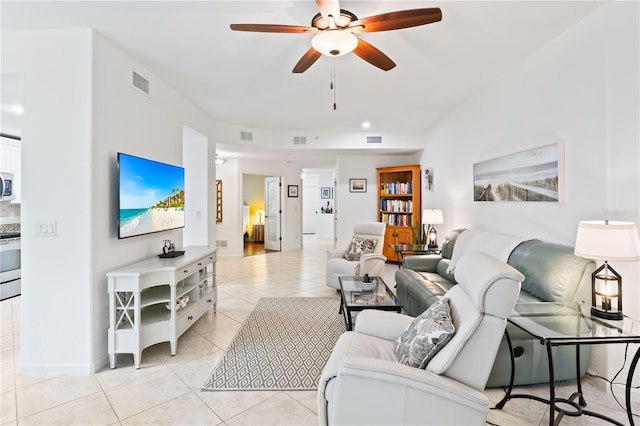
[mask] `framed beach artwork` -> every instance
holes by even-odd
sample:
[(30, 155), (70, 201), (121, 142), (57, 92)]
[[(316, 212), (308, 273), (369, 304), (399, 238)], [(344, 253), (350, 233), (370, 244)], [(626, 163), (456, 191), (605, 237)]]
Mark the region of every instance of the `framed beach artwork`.
[(564, 202), (564, 146), (562, 142), (552, 144), (543, 146), (515, 153), (480, 162), (473, 165), (473, 179), (474, 201), (513, 201), (536, 202)]
[(353, 193), (363, 193), (367, 192), (367, 180), (365, 179), (349, 179), (349, 191)]

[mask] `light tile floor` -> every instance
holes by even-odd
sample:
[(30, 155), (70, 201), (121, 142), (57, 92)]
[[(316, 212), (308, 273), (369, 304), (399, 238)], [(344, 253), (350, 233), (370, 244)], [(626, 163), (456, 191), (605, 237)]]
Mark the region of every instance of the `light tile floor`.
[[(219, 258), (217, 265), (217, 281), (219, 288), (219, 301), (217, 313), (209, 312), (179, 339), (177, 356), (171, 357), (168, 343), (153, 346), (143, 352), (141, 369), (134, 369), (132, 356), (119, 355), (117, 369), (105, 368), (96, 374), (88, 376), (47, 376), (17, 375), (14, 370), (20, 359), (20, 297), (0, 302), (1, 326), (0, 355), (1, 400), (0, 423), (27, 425), (139, 425), (143, 424), (174, 425), (313, 425), (317, 424), (316, 391), (284, 392), (201, 392), (200, 388), (258, 299), (264, 296), (337, 296), (335, 290), (327, 288), (324, 283), (325, 251), (329, 243), (306, 235), (302, 251), (274, 253), (241, 258)], [(502, 411), (492, 410), (488, 418), (489, 424), (510, 425), (545, 425), (548, 421), (547, 406), (531, 400), (511, 400)], [(591, 379), (585, 379), (585, 393), (591, 407), (627, 424), (623, 410), (617, 406), (611, 396), (598, 390)], [(604, 424), (598, 419), (584, 418), (565, 418), (562, 424)], [(544, 385), (518, 388), (518, 392), (529, 392), (545, 396), (549, 389)], [(388, 264), (385, 273), (386, 283), (395, 284), (394, 275), (398, 265)], [(486, 393), (494, 405), (503, 395), (503, 389), (487, 389)], [(562, 395), (571, 393), (573, 382), (557, 384)]]

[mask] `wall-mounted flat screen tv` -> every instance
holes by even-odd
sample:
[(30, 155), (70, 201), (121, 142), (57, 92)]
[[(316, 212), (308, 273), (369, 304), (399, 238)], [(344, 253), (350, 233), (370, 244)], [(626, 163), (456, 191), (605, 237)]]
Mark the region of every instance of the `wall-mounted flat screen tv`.
[(185, 223), (184, 200), (185, 202), (184, 168), (122, 153), (118, 153), (119, 199), (119, 209), (118, 238), (125, 238), (184, 227)]

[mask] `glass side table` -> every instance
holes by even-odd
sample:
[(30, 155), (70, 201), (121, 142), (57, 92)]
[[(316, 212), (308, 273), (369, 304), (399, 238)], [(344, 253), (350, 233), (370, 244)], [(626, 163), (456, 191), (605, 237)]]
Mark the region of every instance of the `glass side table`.
[[(508, 400), (514, 398), (527, 398), (536, 400), (550, 405), (549, 416), (549, 425), (558, 424), (564, 415), (575, 416), (586, 415), (596, 417), (621, 426), (622, 424), (602, 414), (583, 409), (587, 404), (583, 396), (580, 373), (580, 345), (595, 344), (640, 343), (640, 322), (625, 317), (622, 321), (610, 321), (591, 316), (589, 303), (562, 303), (540, 302), (516, 304), (513, 312), (508, 321), (538, 339), (541, 345), (545, 345), (548, 359), (549, 373), (549, 400), (532, 395), (512, 394), (515, 364), (512, 345), (508, 332), (506, 334), (511, 356), (511, 381), (504, 398), (496, 405), (496, 409), (502, 409)], [(553, 362), (553, 346), (574, 345), (576, 349), (576, 368), (577, 390), (567, 399), (555, 397)], [(638, 348), (629, 367), (625, 391), (625, 400), (629, 425), (634, 425), (633, 415), (631, 409), (631, 387), (633, 375), (640, 356), (640, 348)], [(557, 406), (559, 402), (573, 407), (576, 411), (568, 411)], [(555, 411), (560, 412), (556, 420)]]
[(402, 260), (405, 255), (410, 254), (441, 254), (441, 247), (430, 247), (426, 244), (416, 244), (400, 243), (398, 244), (391, 244), (389, 247), (395, 251), (399, 269), (402, 265)]
[(341, 302), (340, 311), (344, 318), (347, 331), (353, 330), (353, 323), (352, 312), (361, 311), (367, 309), (373, 309), (389, 311), (401, 312), (402, 305), (399, 304), (397, 298), (389, 288), (381, 277), (370, 277), (372, 282), (368, 285), (361, 282), (362, 276), (349, 276), (345, 277), (339, 277), (339, 281), (341, 292)]

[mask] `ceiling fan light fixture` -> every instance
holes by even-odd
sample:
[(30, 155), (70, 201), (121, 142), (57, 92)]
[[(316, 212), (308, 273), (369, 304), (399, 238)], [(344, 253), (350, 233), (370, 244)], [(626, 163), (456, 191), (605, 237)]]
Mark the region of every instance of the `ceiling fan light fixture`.
[(341, 56), (351, 52), (358, 46), (358, 38), (352, 33), (341, 30), (326, 30), (314, 36), (311, 43), (313, 48), (324, 55), (329, 56)]

